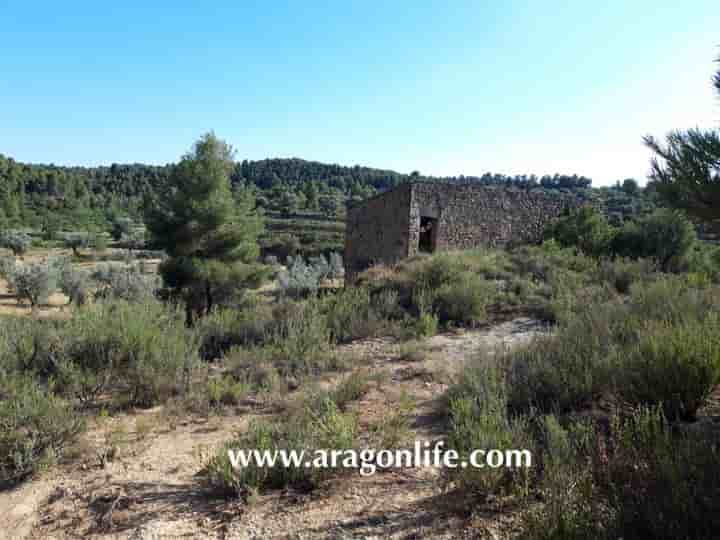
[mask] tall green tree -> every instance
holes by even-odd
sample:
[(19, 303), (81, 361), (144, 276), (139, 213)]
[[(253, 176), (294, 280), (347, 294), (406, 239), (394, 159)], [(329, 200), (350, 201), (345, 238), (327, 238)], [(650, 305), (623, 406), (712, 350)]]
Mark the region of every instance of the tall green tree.
[[(650, 136), (645, 137), (645, 144), (656, 154), (651, 163), (652, 169), (651, 178), (656, 184), (657, 191), (664, 200), (673, 207), (685, 210), (688, 214), (707, 223), (710, 228), (720, 231), (720, 130), (709, 130), (692, 129), (684, 131), (674, 131), (667, 135), (664, 144)], [(713, 78), (713, 83), (720, 97), (720, 69)]]
[(188, 323), (212, 310), (213, 306), (246, 284), (252, 274), (252, 265), (259, 253), (257, 238), (262, 229), (262, 220), (245, 197), (243, 205), (237, 205), (231, 191), (229, 175), (233, 167), (234, 152), (230, 146), (210, 132), (201, 137), (190, 152), (181, 158), (180, 162), (174, 166), (167, 179), (146, 201), (144, 211), (145, 221), (152, 245), (167, 252), (169, 258), (160, 265), (160, 272), (166, 287), (185, 301)]

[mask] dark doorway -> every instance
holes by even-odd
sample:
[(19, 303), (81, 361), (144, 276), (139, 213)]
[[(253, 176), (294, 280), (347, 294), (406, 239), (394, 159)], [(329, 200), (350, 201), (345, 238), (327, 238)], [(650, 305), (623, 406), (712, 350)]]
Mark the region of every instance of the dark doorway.
[(420, 229), (418, 249), (422, 252), (432, 253), (436, 250), (437, 227), (437, 219), (429, 217), (421, 216), (420, 219)]

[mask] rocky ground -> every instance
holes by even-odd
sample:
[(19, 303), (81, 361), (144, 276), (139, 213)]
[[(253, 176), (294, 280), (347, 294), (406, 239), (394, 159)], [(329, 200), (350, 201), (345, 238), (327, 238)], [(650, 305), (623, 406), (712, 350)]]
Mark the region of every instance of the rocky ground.
[[(274, 413), (273, 406), (250, 405), (212, 417), (173, 416), (161, 407), (103, 420), (90, 429), (65, 463), (14, 490), (0, 493), (0, 537), (16, 539), (29, 538), (158, 539), (169, 538), (256, 539), (287, 538), (297, 539), (392, 538), (505, 538), (515, 527), (511, 512), (491, 512), (470, 518), (453, 510), (454, 496), (444, 491), (439, 471), (431, 468), (394, 470), (363, 477), (350, 473), (338, 476), (311, 494), (289, 490), (257, 496), (248, 504), (211, 498), (195, 477), (212, 449), (246, 426), (251, 418)], [(361, 430), (367, 430), (395, 408), (400, 400), (410, 396), (414, 404), (410, 420), (410, 440), (432, 441), (442, 437), (442, 420), (437, 411), (450, 375), (466, 359), (483, 350), (490, 353), (529, 340), (544, 328), (535, 320), (520, 318), (487, 328), (438, 335), (427, 340), (421, 357), (399, 359), (399, 346), (391, 339), (367, 339), (341, 347), (359, 359), (355, 369), (365, 369), (374, 375), (371, 390), (353, 406), (360, 414)], [(106, 455), (113, 442), (123, 440), (118, 453), (112, 460)]]

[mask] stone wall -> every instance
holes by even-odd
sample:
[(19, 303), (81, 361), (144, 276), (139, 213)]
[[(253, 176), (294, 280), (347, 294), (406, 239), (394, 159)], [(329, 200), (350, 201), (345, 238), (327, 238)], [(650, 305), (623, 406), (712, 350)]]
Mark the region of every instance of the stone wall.
[(570, 197), (538, 190), (531, 191), (514, 188), (436, 183), (403, 184), (393, 190), (376, 196), (348, 209), (345, 248), (345, 259), (347, 275), (350, 280), (360, 271), (375, 263), (381, 262), (391, 264), (418, 252), (421, 216), (436, 219), (435, 251), (476, 248), (481, 246), (496, 247), (539, 242), (548, 223), (576, 202)]
[(494, 186), (453, 185), (437, 183), (419, 183), (413, 185), (410, 213), (409, 246), (408, 254), (413, 255), (417, 250), (421, 215), (436, 218), (438, 222), (437, 227), (436, 250), (468, 249), (481, 246), (495, 247), (539, 242), (549, 221), (560, 215), (571, 202), (568, 197), (538, 190), (534, 191)]
[(355, 206), (348, 208), (344, 258), (346, 266), (346, 275), (352, 278), (356, 272), (362, 270), (375, 263), (394, 263), (408, 256), (409, 250), (408, 244), (410, 225), (409, 215), (412, 184), (405, 184), (394, 189), (371, 198)]

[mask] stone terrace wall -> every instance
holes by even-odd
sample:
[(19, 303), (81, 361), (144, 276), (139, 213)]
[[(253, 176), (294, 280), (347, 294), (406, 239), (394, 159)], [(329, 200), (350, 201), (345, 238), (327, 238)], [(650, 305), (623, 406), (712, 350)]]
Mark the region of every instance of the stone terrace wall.
[(543, 232), (549, 221), (560, 215), (573, 201), (567, 197), (536, 191), (490, 186), (454, 185), (435, 183), (413, 183), (410, 213), (409, 247), (408, 256), (416, 253), (418, 244), (420, 216), (426, 216), (438, 219), (436, 250), (467, 249), (482, 246), (496, 247), (512, 244), (533, 243), (541, 240)]
[(409, 252), (408, 235), (410, 228), (410, 201), (412, 185), (406, 184), (369, 199), (356, 206), (348, 208), (345, 247), (346, 277), (351, 278), (358, 272), (377, 262), (394, 263), (407, 256)]

